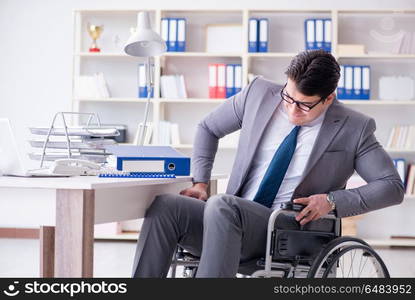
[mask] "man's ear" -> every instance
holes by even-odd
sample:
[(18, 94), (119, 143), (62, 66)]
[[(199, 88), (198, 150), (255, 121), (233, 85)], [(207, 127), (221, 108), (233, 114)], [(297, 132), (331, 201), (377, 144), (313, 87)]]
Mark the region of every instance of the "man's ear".
[(335, 97), (336, 97), (334, 92), (330, 94), (326, 99), (325, 104), (328, 103), (326, 104), (330, 104), (334, 101)]

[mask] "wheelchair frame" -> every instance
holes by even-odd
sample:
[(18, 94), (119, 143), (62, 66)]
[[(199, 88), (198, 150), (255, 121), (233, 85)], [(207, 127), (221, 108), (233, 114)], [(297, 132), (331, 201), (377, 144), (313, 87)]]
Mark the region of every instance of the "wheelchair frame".
[[(322, 248), (320, 252), (314, 258), (311, 265), (301, 264), (299, 260), (287, 261), (281, 262), (277, 261), (273, 261), (273, 254), (275, 239), (275, 224), (278, 216), (283, 213), (294, 214), (302, 209), (303, 205), (297, 205), (290, 203), (283, 205), (281, 210), (276, 210), (272, 212), (268, 221), (267, 232), (267, 240), (265, 252), (265, 259), (256, 259), (258, 268), (263, 267), (263, 269), (255, 270), (249, 277), (266, 277), (302, 278), (311, 277), (322, 277), (325, 272), (324, 262), (329, 262), (329, 258), (336, 254), (342, 249), (346, 249), (358, 246), (365, 249), (372, 254), (373, 264), (377, 267), (376, 271), (378, 276), (390, 277), (385, 265), (379, 256), (367, 243), (360, 239), (352, 237), (341, 236), (341, 220), (337, 218), (332, 214), (328, 214), (320, 219), (327, 219), (334, 220), (334, 238)], [(176, 270), (177, 266), (184, 266), (184, 277), (194, 277), (196, 273), (199, 261), (199, 258), (183, 251), (179, 246), (176, 248), (171, 267), (171, 276), (176, 278)], [(331, 274), (327, 277), (335, 277), (336, 274)]]

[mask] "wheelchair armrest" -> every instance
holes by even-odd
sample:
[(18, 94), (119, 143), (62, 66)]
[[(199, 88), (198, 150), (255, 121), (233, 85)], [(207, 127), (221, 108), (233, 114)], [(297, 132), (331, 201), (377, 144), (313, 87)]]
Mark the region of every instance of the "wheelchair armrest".
[(281, 203), (280, 208), (284, 210), (290, 210), (294, 211), (299, 212), (304, 208), (306, 207), (306, 205), (298, 204), (292, 203), (294, 202), (288, 201), (290, 202), (285, 202)]
[[(297, 212), (299, 212), (306, 207), (306, 205), (298, 204), (296, 204), (290, 201), (286, 202), (281, 203), (280, 208), (283, 210), (289, 210)], [(332, 211), (327, 214), (330, 216), (335, 216), (334, 212)]]

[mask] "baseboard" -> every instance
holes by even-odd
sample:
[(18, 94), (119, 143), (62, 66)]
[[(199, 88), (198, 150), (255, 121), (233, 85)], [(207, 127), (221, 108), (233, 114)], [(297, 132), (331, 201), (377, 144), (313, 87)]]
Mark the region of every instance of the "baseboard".
[(39, 229), (29, 228), (0, 228), (0, 238), (11, 238), (30, 239), (39, 239)]

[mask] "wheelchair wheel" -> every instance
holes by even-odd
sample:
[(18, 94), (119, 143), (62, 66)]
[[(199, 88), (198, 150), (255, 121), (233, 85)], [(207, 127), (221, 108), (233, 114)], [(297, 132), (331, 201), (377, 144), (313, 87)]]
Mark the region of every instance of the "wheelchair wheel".
[(320, 253), (313, 262), (307, 277), (312, 278), (320, 277), (324, 278), (331, 277), (341, 278), (348, 277), (363, 277), (367, 278), (374, 277), (389, 278), (389, 273), (384, 263), (378, 254), (366, 243), (362, 240), (350, 237), (340, 237), (329, 243)]

